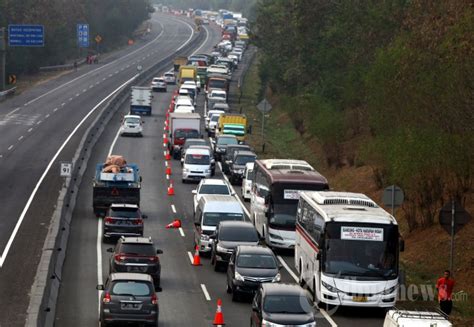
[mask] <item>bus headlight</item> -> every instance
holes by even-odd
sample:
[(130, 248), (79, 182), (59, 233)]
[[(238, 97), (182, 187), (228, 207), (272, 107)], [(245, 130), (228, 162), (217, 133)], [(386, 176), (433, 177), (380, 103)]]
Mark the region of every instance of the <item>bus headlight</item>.
[(394, 286), (388, 289), (386, 289), (379, 294), (385, 295), (388, 295), (394, 293), (397, 287), (398, 286)]
[(338, 289), (335, 287), (328, 284), (323, 281), (321, 281), (322, 285), (328, 290), (331, 292), (336, 293), (338, 292)]

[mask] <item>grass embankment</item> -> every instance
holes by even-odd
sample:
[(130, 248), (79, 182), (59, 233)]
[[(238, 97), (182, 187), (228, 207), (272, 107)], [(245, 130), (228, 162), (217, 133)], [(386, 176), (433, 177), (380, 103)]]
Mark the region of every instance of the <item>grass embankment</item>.
[[(252, 124), (252, 134), (248, 136), (248, 143), (253, 146), (260, 158), (288, 158), (303, 159), (309, 162), (328, 178), (332, 189), (337, 190), (361, 192), (380, 202), (382, 191), (374, 182), (372, 169), (366, 166), (344, 167), (340, 169), (328, 168), (325, 164), (320, 146), (315, 138), (304, 132), (302, 134), (294, 128), (290, 118), (291, 112), (280, 105), (278, 97), (274, 95), (267, 95), (268, 100), (272, 103), (273, 107), (271, 113), (265, 117), (265, 151), (262, 153), (262, 137), (261, 132), (262, 114), (257, 110), (256, 105), (261, 99), (258, 94), (261, 87), (258, 72), (258, 58), (250, 67), (242, 88), (241, 106)], [(401, 258), (403, 268), (406, 273), (407, 296), (404, 301), (400, 301), (397, 306), (415, 309), (432, 308), (436, 306), (436, 301), (424, 298), (424, 294), (430, 294), (430, 290), (434, 290), (434, 285), (437, 279), (449, 265), (450, 236), (438, 225), (422, 230), (417, 230), (409, 234), (400, 209), (395, 214), (399, 222), (406, 241), (406, 248)], [(451, 319), (458, 326), (474, 326), (474, 224), (470, 223), (461, 230), (456, 237), (454, 274), (456, 280), (454, 308)], [(474, 212), (472, 203), (467, 208), (469, 212)]]

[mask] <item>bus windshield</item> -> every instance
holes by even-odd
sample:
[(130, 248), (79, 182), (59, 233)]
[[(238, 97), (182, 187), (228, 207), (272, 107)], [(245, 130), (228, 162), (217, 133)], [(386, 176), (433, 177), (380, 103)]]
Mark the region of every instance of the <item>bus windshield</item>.
[(275, 204), (272, 208), (272, 214), (269, 220), (269, 226), (273, 228), (290, 228), (294, 229), (295, 227), (296, 217), (297, 205), (289, 204)]
[(323, 263), (322, 267), (324, 273), (333, 275), (351, 277), (358, 279), (395, 279), (398, 275), (398, 225), (366, 224), (344, 223), (330, 223), (326, 224), (326, 232), (325, 251), (323, 251)]

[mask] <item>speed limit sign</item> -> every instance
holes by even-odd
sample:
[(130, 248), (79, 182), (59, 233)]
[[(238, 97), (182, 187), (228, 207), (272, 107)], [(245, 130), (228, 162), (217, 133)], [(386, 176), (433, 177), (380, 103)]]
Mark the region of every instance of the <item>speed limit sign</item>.
[(60, 176), (63, 177), (71, 177), (72, 171), (72, 163), (68, 162), (61, 162), (60, 169)]

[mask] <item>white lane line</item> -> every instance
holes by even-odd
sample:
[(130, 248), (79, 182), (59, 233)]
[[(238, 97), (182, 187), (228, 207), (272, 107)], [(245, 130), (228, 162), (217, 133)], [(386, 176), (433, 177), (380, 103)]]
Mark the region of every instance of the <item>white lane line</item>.
[(193, 263), (194, 259), (193, 261), (193, 256), (191, 252), (189, 251), (187, 251), (188, 256), (191, 263), (192, 265)]
[(14, 149), (12, 148), (15, 146), (11, 145), (8, 147), (8, 150)]
[(298, 276), (294, 273), (288, 265), (280, 255), (277, 256), (277, 257), (280, 262), (283, 266), (288, 272), (295, 281), (298, 282), (299, 280)]
[(98, 81), (94, 84), (97, 85), (101, 84), (100, 83), (100, 81)]
[(209, 294), (205, 285), (206, 284), (200, 284), (201, 286), (201, 288), (207, 301), (211, 301), (211, 298)]
[(27, 132), (30, 133), (33, 129), (34, 128), (29, 128)]
[(183, 227), (179, 227), (179, 231), (182, 237), (185, 237), (185, 234), (183, 229), (181, 228)]
[(106, 79), (106, 77), (105, 77), (101, 80), (105, 81)]
[(40, 121), (39, 121), (35, 124), (38, 125), (42, 123), (41, 119)]
[[(162, 30), (157, 37), (152, 40), (146, 44), (129, 53), (122, 57), (116, 59), (109, 63), (99, 67), (63, 84), (57, 87), (26, 103), (23, 105), (26, 106), (34, 102), (72, 83), (85, 77), (93, 74), (98, 71), (110, 66), (124, 59), (129, 57), (153, 44), (162, 36), (164, 31), (164, 27), (162, 23), (158, 22), (157, 23), (162, 26)], [(185, 23), (188, 25), (190, 24)]]
[(177, 213), (176, 208), (174, 204), (171, 204), (171, 208), (174, 215), (175, 214)]
[[(89, 88), (90, 89), (94, 87), (94, 85), (90, 85)], [(97, 83), (98, 83), (98, 82), (97, 81)]]
[(62, 102), (64, 103), (61, 103), (61, 106), (65, 106), (66, 103)]
[(111, 77), (114, 75), (112, 74), (107, 75), (110, 77)]
[(19, 137), (18, 140), (19, 141), (20, 141), (25, 137), (23, 135)]
[(50, 114), (46, 114), (45, 116), (45, 120), (46, 119), (50, 117)]
[(338, 325), (336, 323), (324, 309), (320, 308), (319, 310), (323, 316), (329, 323), (332, 327), (337, 327)]
[[(102, 275), (103, 274), (102, 267), (102, 255), (101, 248), (102, 232), (102, 228), (103, 228), (101, 219), (97, 219), (97, 240), (96, 244), (97, 260), (97, 283), (98, 285), (103, 284)], [(101, 289), (98, 292), (98, 304), (99, 302), (98, 310), (100, 316), (100, 301), (102, 293)]]
[(78, 93), (74, 96), (79, 97), (81, 95)]
[(52, 158), (34, 188), (18, 220), (2, 254), (0, 258), (0, 269), (4, 263), (18, 231), (36, 195), (40, 186), (61, 152), (84, 123), (99, 107), (115, 94), (119, 91), (125, 86), (137, 78), (138, 74), (137, 74), (128, 80), (117, 88), (104, 98), (93, 108), (89, 111), (69, 135)]
[(55, 108), (54, 107), (53, 112), (55, 112), (59, 109), (57, 108)]
[(5, 115), (8, 117), (12, 115), (16, 112), (22, 108), (18, 107), (16, 108), (9, 113)]
[(130, 66), (131, 65), (126, 65), (126, 68), (129, 68)]

